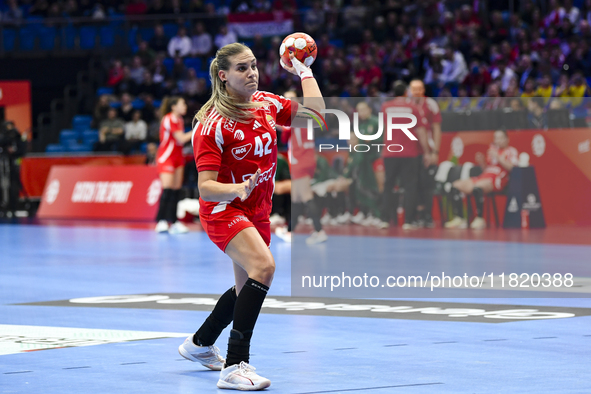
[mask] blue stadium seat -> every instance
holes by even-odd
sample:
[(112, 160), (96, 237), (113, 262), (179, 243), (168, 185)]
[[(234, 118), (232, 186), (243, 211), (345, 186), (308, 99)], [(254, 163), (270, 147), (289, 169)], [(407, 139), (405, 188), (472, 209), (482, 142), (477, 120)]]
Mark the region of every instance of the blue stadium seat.
[(159, 108), (161, 105), (161, 100), (154, 100), (153, 103), (154, 108)]
[(329, 41), (332, 45), (338, 48), (342, 48), (344, 47), (344, 43), (342, 39), (334, 39)]
[(149, 42), (154, 35), (155, 35), (154, 30), (153, 28), (140, 28), (139, 30), (139, 34), (142, 40), (145, 41)]
[(65, 129), (60, 132), (60, 144), (64, 145), (68, 145), (71, 141), (77, 142), (77, 141), (80, 137), (80, 132), (75, 130)]
[(147, 151), (147, 145), (148, 145), (147, 143), (143, 143), (140, 147), (140, 152), (142, 153), (146, 153)]
[(135, 109), (141, 109), (145, 106), (145, 102), (141, 99), (140, 98), (136, 98), (132, 103), (132, 107)]
[(111, 87), (101, 87), (97, 89), (97, 96), (106, 95), (113, 95), (114, 93), (114, 89)]
[(163, 60), (163, 64), (167, 70), (168, 73), (172, 73), (174, 65), (174, 59), (172, 58), (166, 58)]
[(76, 142), (70, 142), (67, 146), (68, 151), (71, 152), (89, 152), (93, 150), (93, 145), (84, 143), (80, 144)]
[(178, 25), (173, 23), (165, 23), (167, 24), (163, 24), (164, 35), (170, 38), (174, 37), (177, 34), (178, 30)]
[(16, 30), (11, 28), (3, 28), (3, 42), (4, 50), (8, 52), (13, 51), (15, 47), (16, 37)]
[(120, 108), (121, 106), (121, 102), (112, 102), (108, 105), (110, 105), (110, 107), (115, 108)]
[(63, 49), (74, 49), (76, 40), (77, 33), (77, 29), (71, 25), (63, 27), (60, 31), (61, 47)]
[(204, 78), (206, 81), (207, 86), (210, 87), (211, 85), (211, 81), (209, 76), (209, 72), (205, 71), (200, 71), (198, 72), (197, 73), (197, 77), (200, 78)]
[(34, 29), (27, 27), (19, 29), (19, 49), (22, 51), (30, 51), (34, 49), (35, 45), (36, 33)]
[(65, 152), (67, 151), (66, 147), (61, 144), (48, 144), (46, 147), (46, 152), (50, 153), (61, 152)]
[(98, 130), (90, 129), (82, 132), (82, 140), (84, 144), (93, 144), (99, 140), (99, 134)]
[(41, 27), (39, 30), (39, 46), (41, 50), (52, 51), (55, 47), (55, 42), (57, 33), (57, 29), (54, 27)]
[(128, 45), (133, 48), (133, 47), (137, 47), (138, 29), (137, 27), (132, 27), (129, 31), (127, 38)]
[(85, 130), (90, 129), (90, 128), (92, 121), (92, 116), (86, 115), (77, 115), (73, 117), (72, 124), (72, 128), (75, 130), (80, 132)]
[(185, 57), (184, 62), (185, 67), (195, 69), (195, 71), (200, 71), (201, 69), (201, 59), (199, 58), (186, 58)]
[(100, 46), (103, 47), (109, 48), (114, 46), (115, 45), (116, 33), (116, 28), (111, 26), (104, 26), (100, 28), (99, 32), (100, 42)]
[(82, 26), (79, 31), (80, 35), (80, 48), (85, 50), (94, 49), (96, 42), (97, 31), (96, 27), (92, 26)]

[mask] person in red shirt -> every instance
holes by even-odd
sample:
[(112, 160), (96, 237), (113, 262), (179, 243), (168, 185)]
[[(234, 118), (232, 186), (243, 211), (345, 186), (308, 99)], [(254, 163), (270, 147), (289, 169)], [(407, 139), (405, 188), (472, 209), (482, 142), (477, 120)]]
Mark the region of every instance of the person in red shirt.
[(424, 115), (424, 125), (426, 129), (427, 140), (430, 150), (426, 153), (421, 150), (421, 160), (426, 163), (419, 168), (417, 219), (417, 224), (421, 227), (434, 228), (432, 217), (433, 196), (435, 188), (435, 176), (439, 162), (439, 152), (441, 141), (441, 125), (442, 119), (439, 104), (433, 98), (425, 97), (425, 88), (424, 83), (420, 80), (416, 79), (410, 82), (410, 92), (415, 102), (419, 107)]
[[(197, 114), (192, 140), (197, 169), (199, 174), (198, 184), (200, 195), (200, 221), (209, 238), (230, 257), (233, 263), (235, 285), (221, 296), (210, 315), (196, 333), (188, 337), (179, 348), (180, 354), (187, 359), (199, 362), (211, 369), (221, 370), (217, 386), (224, 389), (260, 390), (269, 386), (271, 381), (256, 374), (253, 367), (248, 364), (250, 343), (256, 321), (274, 275), (275, 262), (269, 248), (271, 236), (269, 222), (277, 157), (277, 137), (275, 125), (306, 127), (311, 113), (325, 109), (324, 100), (311, 70), (293, 57), (293, 66), (289, 67), (282, 63), (283, 68), (301, 78), (305, 107), (275, 94), (257, 90), (259, 73), (256, 58), (248, 47), (238, 42), (219, 48), (210, 66), (210, 77), (212, 81), (212, 95)], [(214, 344), (221, 332), (233, 320), (233, 327), (230, 334), (226, 360), (222, 358)]]
[(477, 216), (469, 226), (473, 229), (482, 229), (486, 227), (486, 223), (483, 217), (484, 194), (496, 191), (502, 191), (506, 186), (509, 179), (508, 175), (512, 169), (518, 162), (518, 151), (513, 147), (509, 146), (509, 139), (506, 130), (497, 130), (494, 134), (494, 141), (490, 146), (485, 159), (483, 154), (479, 152), (476, 156), (476, 162), (485, 169), (481, 175), (467, 179), (461, 179), (454, 182), (451, 191), (453, 207), (455, 218), (445, 224), (445, 228), (468, 228), (467, 220), (463, 218), (463, 205), (461, 193), (474, 195), (476, 203)]
[(175, 234), (188, 232), (187, 227), (177, 220), (176, 211), (183, 179), (185, 162), (182, 152), (183, 145), (190, 141), (191, 133), (184, 133), (184, 122), (182, 116), (186, 114), (187, 106), (183, 98), (179, 97), (164, 97), (160, 109), (162, 118), (160, 126), (160, 142), (157, 152), (156, 163), (163, 190), (161, 195), (159, 208), (156, 219), (157, 223), (155, 231), (160, 233), (167, 232)]
[[(299, 128), (285, 127), (281, 137), (283, 143), (288, 143), (288, 154), (292, 184), (291, 196), (292, 212), (291, 218), (286, 229), (282, 228), (276, 228), (276, 235), (287, 242), (291, 242), (291, 232), (292, 228), (297, 227), (297, 221), (300, 214), (306, 213), (308, 217), (312, 219), (314, 231), (306, 240), (306, 244), (315, 244), (327, 241), (327, 236), (322, 227), (321, 220), (322, 210), (317, 204), (314, 198), (314, 194), (311, 187), (311, 181), (314, 176), (316, 168), (316, 155), (314, 139), (308, 137), (308, 128)], [(289, 91), (285, 93), (285, 98), (295, 99), (298, 97), (294, 91)], [(294, 225), (291, 219), (296, 221)]]
[[(394, 81), (393, 91), (396, 98), (383, 104), (381, 110), (385, 117), (383, 125), (387, 125), (388, 112), (412, 114), (417, 118), (417, 125), (409, 131), (417, 138), (417, 141), (411, 140), (399, 130), (393, 130), (391, 141), (384, 140), (385, 147), (382, 154), (385, 170), (385, 179), (381, 213), (383, 222), (390, 223), (390, 214), (393, 209), (393, 191), (397, 178), (400, 177), (400, 187), (404, 189), (404, 196), (403, 201), (405, 222), (401, 228), (406, 229), (413, 229), (417, 227), (414, 221), (414, 217), (417, 204), (418, 180), (420, 167), (424, 166), (426, 162), (421, 163), (421, 152), (428, 151), (425, 126), (425, 117), (422, 111), (407, 95), (407, 85), (401, 81)], [(401, 116), (398, 120), (395, 116), (392, 123), (397, 124), (410, 123), (408, 118)]]

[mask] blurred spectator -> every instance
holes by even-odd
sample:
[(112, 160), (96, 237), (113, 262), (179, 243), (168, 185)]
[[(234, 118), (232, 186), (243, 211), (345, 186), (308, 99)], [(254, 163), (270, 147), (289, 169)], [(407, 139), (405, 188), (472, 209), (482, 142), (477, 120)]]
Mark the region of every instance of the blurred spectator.
[(186, 11), (189, 13), (198, 13), (200, 14), (205, 12), (205, 8), (203, 0), (190, 0), (187, 6), (186, 7)]
[(350, 44), (356, 44), (360, 43), (367, 13), (367, 7), (363, 4), (361, 0), (352, 0), (350, 5), (346, 6), (342, 17), (344, 25), (343, 34), (343, 39)]
[(304, 15), (304, 30), (313, 37), (318, 35), (325, 21), (325, 14), (322, 8), (322, 2), (319, 0), (314, 0), (312, 4), (312, 8), (308, 9)]
[(459, 51), (455, 50), (449, 45), (445, 50), (445, 55), (442, 61), (442, 72), (439, 79), (443, 84), (459, 84), (464, 80), (468, 73), (467, 66), (463, 55)]
[(219, 28), (219, 32), (216, 36), (214, 42), (217, 48), (220, 48), (226, 45), (237, 42), (237, 37), (235, 33), (231, 31), (229, 31), (227, 25), (223, 25)]
[(192, 46), (191, 39), (187, 35), (186, 28), (181, 26), (178, 30), (178, 34), (170, 40), (168, 44), (168, 53), (170, 57), (181, 56), (179, 57), (184, 57), (188, 56), (191, 52)]
[(536, 94), (535, 89), (536, 89), (535, 82), (533, 78), (529, 78), (525, 83), (524, 89), (520, 96), (523, 98), (528, 98), (535, 97)]
[(32, 6), (29, 10), (28, 14), (31, 16), (44, 17), (46, 17), (49, 8), (49, 4), (47, 0), (36, 0)]
[(582, 104), (585, 95), (591, 95), (591, 92), (586, 80), (581, 73), (576, 73), (572, 78), (568, 91), (568, 95), (571, 99), (571, 105), (573, 108), (577, 107)]
[(155, 111), (157, 110), (154, 106), (154, 97), (149, 94), (145, 94), (141, 97), (143, 97), (144, 105), (141, 109), (141, 118), (148, 124), (155, 120)]
[(124, 123), (121, 119), (117, 118), (117, 110), (114, 108), (109, 108), (107, 118), (100, 123), (99, 130), (99, 141), (94, 144), (94, 151), (112, 151), (118, 149), (120, 143), (124, 132)]
[(136, 52), (136, 56), (140, 57), (143, 66), (145, 67), (149, 67), (152, 63), (155, 58), (155, 52), (151, 49), (146, 41), (140, 41), (138, 45), (138, 51)]
[(133, 150), (139, 149), (145, 141), (147, 137), (147, 125), (145, 121), (141, 119), (141, 113), (138, 109), (133, 111), (132, 119), (126, 123), (124, 127), (125, 133), (125, 141), (122, 145), (122, 149), (121, 149), (124, 154), (129, 154)]
[(131, 79), (138, 85), (140, 85), (143, 81), (145, 69), (139, 56), (134, 56), (132, 60), (132, 63), (129, 69), (129, 74)]
[(18, 4), (17, 0), (7, 0), (6, 4), (2, 13), (2, 22), (9, 22), (16, 23), (21, 21), (23, 17), (23, 10)]
[(172, 73), (172, 77), (175, 81), (179, 81), (185, 78), (187, 73), (187, 69), (181, 57), (178, 56), (174, 58), (174, 63)]
[(148, 165), (156, 165), (156, 157), (158, 145), (154, 142), (150, 142), (147, 146), (147, 150), (145, 164)]
[(471, 65), (470, 72), (467, 76), (463, 83), (470, 91), (470, 94), (477, 87), (481, 92), (491, 81), (491, 76), (486, 67), (482, 65), (477, 61), (473, 61)]
[(156, 52), (167, 52), (169, 39), (165, 36), (163, 26), (159, 24), (154, 28), (154, 36), (150, 40), (149, 47)]
[(142, 84), (138, 88), (138, 93), (141, 95), (149, 95), (158, 99), (160, 99), (164, 96), (163, 91), (162, 84), (158, 84), (154, 83), (152, 75), (149, 71), (145, 71), (143, 80)]
[(91, 14), (92, 19), (99, 20), (104, 20), (106, 16), (106, 12), (104, 6), (100, 3), (96, 3), (92, 9)]
[(528, 113), (528, 122), (529, 128), (547, 130), (548, 124), (547, 114), (544, 109), (544, 102), (542, 98), (538, 97), (534, 97), (529, 99), (527, 103)]
[(165, 5), (163, 0), (152, 0), (151, 5), (148, 9), (146, 13), (149, 15), (160, 15), (167, 14), (171, 13), (171, 8)]
[(134, 110), (131, 97), (129, 93), (123, 93), (121, 96), (121, 106), (117, 110), (117, 116), (125, 122), (131, 121)]
[(497, 67), (492, 70), (491, 74), (491, 78), (496, 81), (497, 79), (500, 83), (501, 91), (505, 93), (508, 88), (510, 83), (516, 76), (515, 72), (509, 67), (507, 67), (507, 62), (503, 58), (497, 63)]
[(161, 84), (167, 79), (168, 75), (168, 71), (163, 63), (164, 57), (162, 54), (161, 56), (157, 56), (152, 66), (150, 71), (152, 72), (153, 82), (157, 84)]
[(195, 27), (195, 33), (192, 38), (191, 52), (193, 56), (198, 56), (203, 58), (203, 60), (210, 56), (213, 46), (212, 38), (210, 34), (206, 31), (203, 23), (198, 22)]
[(107, 120), (108, 112), (111, 108), (109, 101), (109, 97), (106, 95), (101, 95), (95, 106), (93, 113), (93, 120), (92, 122), (93, 128), (98, 128), (102, 121)]
[(120, 82), (116, 86), (115, 91), (119, 94), (125, 93), (129, 93), (133, 95), (136, 95), (138, 91), (138, 84), (131, 78), (129, 66), (123, 66), (123, 77)]
[(536, 90), (535, 93), (536, 96), (544, 98), (544, 106), (548, 103), (550, 97), (554, 96), (554, 88), (552, 84), (551, 76), (547, 74), (540, 79), (540, 84)]
[(262, 60), (266, 60), (268, 52), (268, 49), (263, 40), (263, 38), (260, 34), (256, 34), (253, 39), (253, 43), (251, 47), (251, 50), (258, 61)]
[(254, 12), (254, 7), (251, 0), (232, 0), (232, 1), (230, 5), (230, 11), (233, 13), (239, 13)]
[(520, 60), (518, 64), (516, 72), (519, 74), (519, 86), (524, 89), (526, 81), (530, 78), (537, 78), (537, 73), (533, 66), (530, 55), (523, 55)]
[(112, 65), (108, 72), (107, 82), (107, 86), (115, 86), (120, 83), (123, 78), (123, 71), (122, 62), (119, 60), (115, 60)]

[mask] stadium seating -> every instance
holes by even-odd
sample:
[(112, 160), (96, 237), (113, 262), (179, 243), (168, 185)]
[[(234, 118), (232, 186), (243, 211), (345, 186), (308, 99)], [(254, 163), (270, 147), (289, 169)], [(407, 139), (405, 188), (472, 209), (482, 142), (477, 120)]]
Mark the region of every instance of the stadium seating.
[(15, 29), (9, 28), (3, 28), (2, 33), (3, 31), (3, 43), (4, 51), (12, 51), (15, 49), (15, 45), (17, 33)]
[(113, 95), (114, 93), (114, 89), (111, 87), (101, 87), (97, 89), (97, 96), (106, 95)]
[(24, 27), (19, 30), (19, 49), (22, 51), (31, 51), (35, 49), (36, 32), (34, 28), (28, 27)]
[(81, 137), (82, 135), (82, 142), (85, 144), (93, 144), (99, 140), (99, 135), (98, 130), (90, 129), (82, 132)]
[(195, 69), (195, 71), (200, 71), (201, 69), (201, 59), (199, 58), (189, 58), (189, 57), (184, 59), (184, 63), (185, 67)]
[(61, 144), (48, 144), (46, 148), (46, 152), (49, 153), (57, 153), (66, 152), (67, 150), (65, 146)]
[(115, 46), (117, 32), (115, 27), (111, 26), (102, 26), (99, 31), (100, 43), (101, 47), (109, 48)]
[(87, 115), (75, 115), (72, 121), (72, 128), (77, 131), (81, 132), (90, 128), (92, 121), (92, 117)]
[(97, 30), (95, 26), (82, 26), (79, 31), (80, 37), (80, 48), (86, 50), (94, 49), (96, 44)]
[(49, 51), (54, 50), (57, 32), (57, 29), (54, 27), (42, 27), (38, 30), (39, 34), (39, 48), (42, 50)]
[(65, 129), (60, 132), (60, 144), (66, 146), (72, 141), (77, 142), (80, 137), (80, 132), (76, 130), (66, 129)]

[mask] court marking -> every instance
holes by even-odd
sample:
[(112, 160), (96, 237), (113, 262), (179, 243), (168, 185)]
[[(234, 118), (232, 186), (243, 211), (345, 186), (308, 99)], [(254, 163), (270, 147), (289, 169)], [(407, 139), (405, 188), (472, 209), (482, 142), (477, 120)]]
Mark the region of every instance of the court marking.
[(374, 390), (387, 389), (396, 388), (411, 387), (424, 386), (441, 385), (445, 383), (439, 382), (435, 382), (433, 383), (421, 383), (413, 384), (399, 385), (383, 386), (373, 387), (369, 387), (350, 389), (340, 389), (336, 390), (318, 391), (311, 392), (293, 393), (296, 394), (322, 394), (326, 393), (345, 392), (357, 391), (366, 390)]

